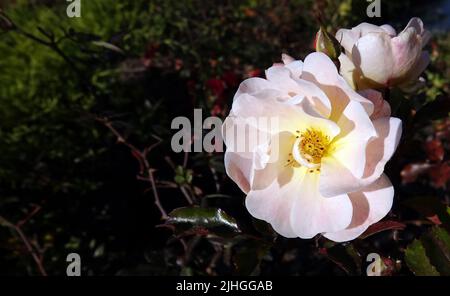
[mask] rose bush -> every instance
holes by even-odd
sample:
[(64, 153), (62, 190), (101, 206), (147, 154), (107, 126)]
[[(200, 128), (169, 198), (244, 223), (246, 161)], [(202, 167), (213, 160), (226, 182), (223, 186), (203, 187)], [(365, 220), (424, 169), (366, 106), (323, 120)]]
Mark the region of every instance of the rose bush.
[(366, 23), (363, 23), (351, 29), (341, 29), (337, 31), (336, 38), (341, 44), (345, 51), (339, 58), (341, 64), (341, 68), (340, 72), (355, 89), (380, 88), (396, 86), (404, 87), (411, 83), (416, 83), (420, 75), (428, 65), (430, 60), (428, 52), (422, 50), (429, 40), (431, 35), (429, 31), (425, 30), (422, 21), (418, 18), (412, 18), (404, 30), (397, 35), (395, 30), (389, 25), (378, 26)]
[[(245, 80), (240, 86), (235, 96), (230, 114), (224, 123), (223, 134), (227, 149), (225, 156), (226, 172), (247, 195), (245, 203), (248, 210), (254, 217), (269, 222), (278, 233), (286, 237), (312, 238), (319, 233), (336, 242), (352, 240), (357, 237), (371, 225), (384, 217), (391, 209), (394, 193), (393, 185), (383, 173), (384, 167), (395, 151), (401, 134), (401, 121), (390, 116), (390, 110), (378, 92), (370, 90), (363, 93), (367, 98), (354, 91), (339, 74), (333, 62), (323, 53), (312, 53), (302, 62), (283, 54), (283, 64), (276, 64), (266, 71), (266, 79), (252, 78)], [(255, 118), (277, 118), (278, 125), (255, 125)], [(247, 144), (244, 150), (237, 148), (238, 141), (257, 137), (258, 141)]]

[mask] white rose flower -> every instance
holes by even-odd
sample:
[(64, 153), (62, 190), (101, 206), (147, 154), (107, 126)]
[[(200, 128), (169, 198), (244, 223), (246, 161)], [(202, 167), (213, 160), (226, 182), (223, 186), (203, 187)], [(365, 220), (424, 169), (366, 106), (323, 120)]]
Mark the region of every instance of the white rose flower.
[(340, 72), (355, 89), (378, 88), (397, 86), (406, 87), (412, 83), (416, 83), (420, 75), (428, 65), (430, 60), (429, 55), (427, 51), (423, 51), (423, 47), (427, 44), (431, 36), (430, 32), (424, 29), (422, 21), (418, 18), (412, 18), (404, 30), (397, 35), (394, 29), (389, 25), (378, 26), (366, 23), (363, 23), (351, 29), (340, 29), (336, 34), (336, 38), (341, 44), (345, 51), (339, 58), (341, 64), (341, 68)]
[[(390, 110), (376, 92), (371, 90), (366, 93), (368, 99), (355, 92), (338, 73), (332, 61), (324, 53), (311, 53), (303, 63), (283, 54), (283, 64), (274, 65), (266, 71), (267, 79), (249, 78), (241, 84), (234, 98), (232, 109), (223, 126), (223, 135), (227, 148), (225, 155), (226, 172), (247, 195), (245, 203), (248, 210), (254, 217), (267, 221), (280, 234), (285, 237), (312, 238), (319, 233), (336, 242), (352, 240), (357, 237), (371, 225), (384, 217), (391, 209), (394, 193), (393, 186), (383, 172), (386, 163), (394, 153), (401, 135), (401, 121), (390, 116)], [(276, 118), (279, 124), (271, 126), (254, 124), (258, 118)], [(236, 148), (239, 141), (255, 138), (259, 139), (246, 145), (244, 150)]]

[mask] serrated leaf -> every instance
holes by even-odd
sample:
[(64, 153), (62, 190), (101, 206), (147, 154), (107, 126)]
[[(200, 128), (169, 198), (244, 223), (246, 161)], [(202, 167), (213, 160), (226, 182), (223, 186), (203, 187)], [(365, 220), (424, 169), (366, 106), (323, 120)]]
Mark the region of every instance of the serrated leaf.
[(446, 230), (440, 227), (433, 227), (428, 233), (422, 236), (421, 241), (425, 248), (430, 261), (435, 267), (441, 275), (450, 276), (450, 236)]
[(347, 247), (341, 244), (336, 244), (331, 247), (327, 249), (327, 248), (320, 249), (320, 253), (325, 256), (343, 270), (346, 274), (351, 275), (356, 275), (360, 274), (361, 270), (359, 267), (361, 266), (360, 257), (359, 259), (356, 251), (353, 246)]
[(416, 239), (407, 248), (405, 252), (405, 259), (406, 263), (410, 269), (415, 275), (422, 276), (438, 276), (440, 275), (436, 268), (431, 264), (429, 259), (426, 253), (426, 251), (421, 241)]
[(181, 226), (185, 228), (196, 227), (204, 228), (219, 233), (239, 233), (240, 231), (235, 219), (227, 214), (219, 208), (211, 208), (189, 207), (184, 207), (173, 210), (169, 215), (167, 223)]

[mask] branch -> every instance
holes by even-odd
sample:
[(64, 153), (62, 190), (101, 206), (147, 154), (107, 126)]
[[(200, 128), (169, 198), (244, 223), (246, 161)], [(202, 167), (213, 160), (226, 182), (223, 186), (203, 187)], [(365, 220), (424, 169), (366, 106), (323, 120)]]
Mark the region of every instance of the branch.
[(47, 276), (47, 274), (42, 262), (42, 258), (34, 249), (31, 244), (29, 240), (20, 227), (39, 211), (35, 209), (31, 212), (32, 213), (27, 215), (27, 217), (16, 224), (13, 223), (1, 216), (0, 217), (0, 224), (3, 224), (8, 227), (14, 230), (18, 235), (24, 244), (27, 250), (30, 254), (35, 262), (40, 274), (43, 276)]
[(107, 118), (96, 117), (96, 120), (101, 123), (111, 131), (116, 137), (118, 142), (124, 145), (129, 148), (132, 153), (138, 160), (140, 165), (142, 165), (147, 175), (143, 175), (144, 172), (141, 170), (138, 180), (143, 180), (147, 181), (151, 184), (151, 188), (153, 195), (154, 199), (154, 203), (160, 212), (162, 220), (166, 220), (168, 217), (167, 213), (161, 203), (156, 184), (154, 177), (154, 169), (150, 165), (147, 159), (147, 154), (155, 147), (160, 144), (161, 140), (147, 148), (142, 151), (132, 144), (128, 142), (125, 138), (113, 125)]

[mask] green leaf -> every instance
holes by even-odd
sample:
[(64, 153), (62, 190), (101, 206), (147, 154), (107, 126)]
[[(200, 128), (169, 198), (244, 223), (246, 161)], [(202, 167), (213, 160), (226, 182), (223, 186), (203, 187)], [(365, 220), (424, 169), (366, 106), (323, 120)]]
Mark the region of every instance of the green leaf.
[(421, 241), (425, 248), (427, 252), (430, 262), (434, 265), (441, 275), (450, 276), (450, 236), (447, 231), (443, 228), (435, 226), (430, 231), (430, 232), (422, 236)]
[(185, 230), (194, 227), (198, 227), (213, 231), (214, 232), (224, 234), (239, 233), (240, 231), (235, 219), (227, 214), (222, 210), (218, 208), (183, 207), (173, 210), (169, 215), (168, 224), (173, 224), (179, 226)]
[(438, 276), (440, 275), (436, 268), (431, 264), (429, 259), (426, 253), (426, 251), (421, 241), (416, 239), (407, 248), (405, 252), (405, 259), (406, 263), (411, 270), (415, 275), (422, 276)]
[(344, 271), (347, 275), (360, 275), (361, 271), (360, 267), (361, 265), (361, 260), (357, 252), (350, 243), (349, 246), (345, 246), (342, 244), (337, 244), (328, 248), (324, 248), (320, 249), (320, 253), (333, 262)]

